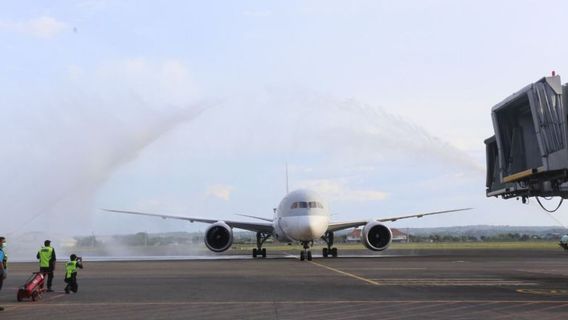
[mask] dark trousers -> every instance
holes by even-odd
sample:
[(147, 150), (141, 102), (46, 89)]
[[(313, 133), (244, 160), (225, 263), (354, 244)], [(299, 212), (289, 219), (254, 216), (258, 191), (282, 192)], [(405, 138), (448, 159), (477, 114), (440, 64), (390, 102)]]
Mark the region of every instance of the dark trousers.
[(65, 288), (65, 292), (73, 291), (75, 294), (78, 290), (77, 275), (77, 273), (72, 273), (70, 278), (65, 278), (65, 283), (66, 281), (67, 285)]
[(47, 274), (47, 288), (50, 289), (52, 288), (52, 283), (54, 275), (52, 267), (40, 267), (40, 272)]

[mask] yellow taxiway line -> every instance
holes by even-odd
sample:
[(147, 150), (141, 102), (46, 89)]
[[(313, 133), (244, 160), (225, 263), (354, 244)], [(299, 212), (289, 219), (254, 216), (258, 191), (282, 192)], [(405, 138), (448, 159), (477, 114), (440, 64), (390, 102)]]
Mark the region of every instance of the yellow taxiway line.
[(378, 286), (380, 285), (378, 282), (350, 273), (337, 269), (315, 262), (311, 261), (309, 262), (313, 264), (324, 268), (335, 272), (346, 276), (360, 280), (368, 283), (374, 285)]

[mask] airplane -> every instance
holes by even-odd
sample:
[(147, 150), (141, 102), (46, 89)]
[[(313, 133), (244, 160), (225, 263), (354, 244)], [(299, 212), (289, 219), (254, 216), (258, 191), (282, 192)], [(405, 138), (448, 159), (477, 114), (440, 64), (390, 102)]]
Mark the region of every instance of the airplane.
[(365, 247), (373, 251), (382, 251), (388, 248), (392, 240), (392, 233), (390, 228), (382, 223), (387, 222), (393, 222), (401, 219), (414, 218), (419, 218), (430, 215), (469, 210), (473, 208), (466, 208), (368, 220), (361, 220), (345, 222), (331, 222), (329, 208), (326, 201), (319, 194), (312, 190), (300, 189), (288, 193), (281, 201), (278, 208), (274, 209), (274, 215), (272, 219), (248, 215), (239, 215), (259, 220), (259, 222), (248, 222), (188, 217), (133, 211), (103, 209), (110, 212), (158, 217), (166, 219), (176, 219), (210, 224), (205, 233), (204, 240), (206, 247), (213, 252), (223, 252), (231, 247), (233, 240), (233, 228), (241, 229), (256, 232), (257, 247), (252, 250), (252, 257), (266, 257), (266, 248), (262, 247), (265, 241), (271, 237), (280, 242), (287, 243), (298, 242), (302, 244), (303, 249), (300, 253), (300, 261), (312, 260), (311, 246), (315, 240), (321, 239), (328, 245), (321, 250), (324, 258), (338, 256), (337, 248), (333, 247), (334, 241), (334, 232), (350, 228), (364, 226), (360, 236)]

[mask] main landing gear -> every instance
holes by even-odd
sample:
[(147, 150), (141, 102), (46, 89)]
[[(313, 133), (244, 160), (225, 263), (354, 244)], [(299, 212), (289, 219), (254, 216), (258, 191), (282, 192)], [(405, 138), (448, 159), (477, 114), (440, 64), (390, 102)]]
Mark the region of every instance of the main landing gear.
[(312, 255), (310, 250), (310, 242), (313, 244), (313, 241), (306, 241), (302, 241), (302, 243), (304, 250), (300, 252), (300, 260), (303, 261), (306, 259), (309, 261), (313, 260), (312, 259)]
[(326, 232), (322, 238), (327, 245), (327, 248), (323, 248), (322, 253), (323, 257), (327, 259), (328, 256), (337, 257), (338, 253), (337, 248), (333, 247), (334, 237), (334, 236), (333, 232)]
[(257, 248), (253, 248), (252, 253), (253, 258), (257, 258), (257, 256), (259, 256), (263, 258), (266, 258), (266, 248), (262, 248), (263, 243), (271, 236), (270, 234), (260, 233), (262, 232), (257, 232), (256, 236), (257, 242)]

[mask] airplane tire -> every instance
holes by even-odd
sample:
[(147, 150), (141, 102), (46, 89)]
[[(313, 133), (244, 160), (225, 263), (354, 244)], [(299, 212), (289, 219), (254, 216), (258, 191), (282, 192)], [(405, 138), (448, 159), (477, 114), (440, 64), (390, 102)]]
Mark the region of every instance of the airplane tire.
[(331, 249), (331, 254), (334, 258), (338, 256), (337, 247), (336, 249), (335, 247)]
[(322, 250), (322, 254), (324, 258), (327, 258), (328, 256), (328, 250), (327, 248), (323, 248)]
[(307, 259), (308, 261), (312, 261), (312, 256), (311, 251), (308, 251), (307, 254)]
[(300, 261), (304, 261), (305, 260), (305, 256), (304, 251), (301, 251), (300, 256)]
[(252, 253), (253, 258), (256, 258), (257, 256), (257, 249), (255, 248), (253, 248)]
[(266, 258), (266, 248), (264, 248), (261, 250), (261, 254), (263, 258)]

